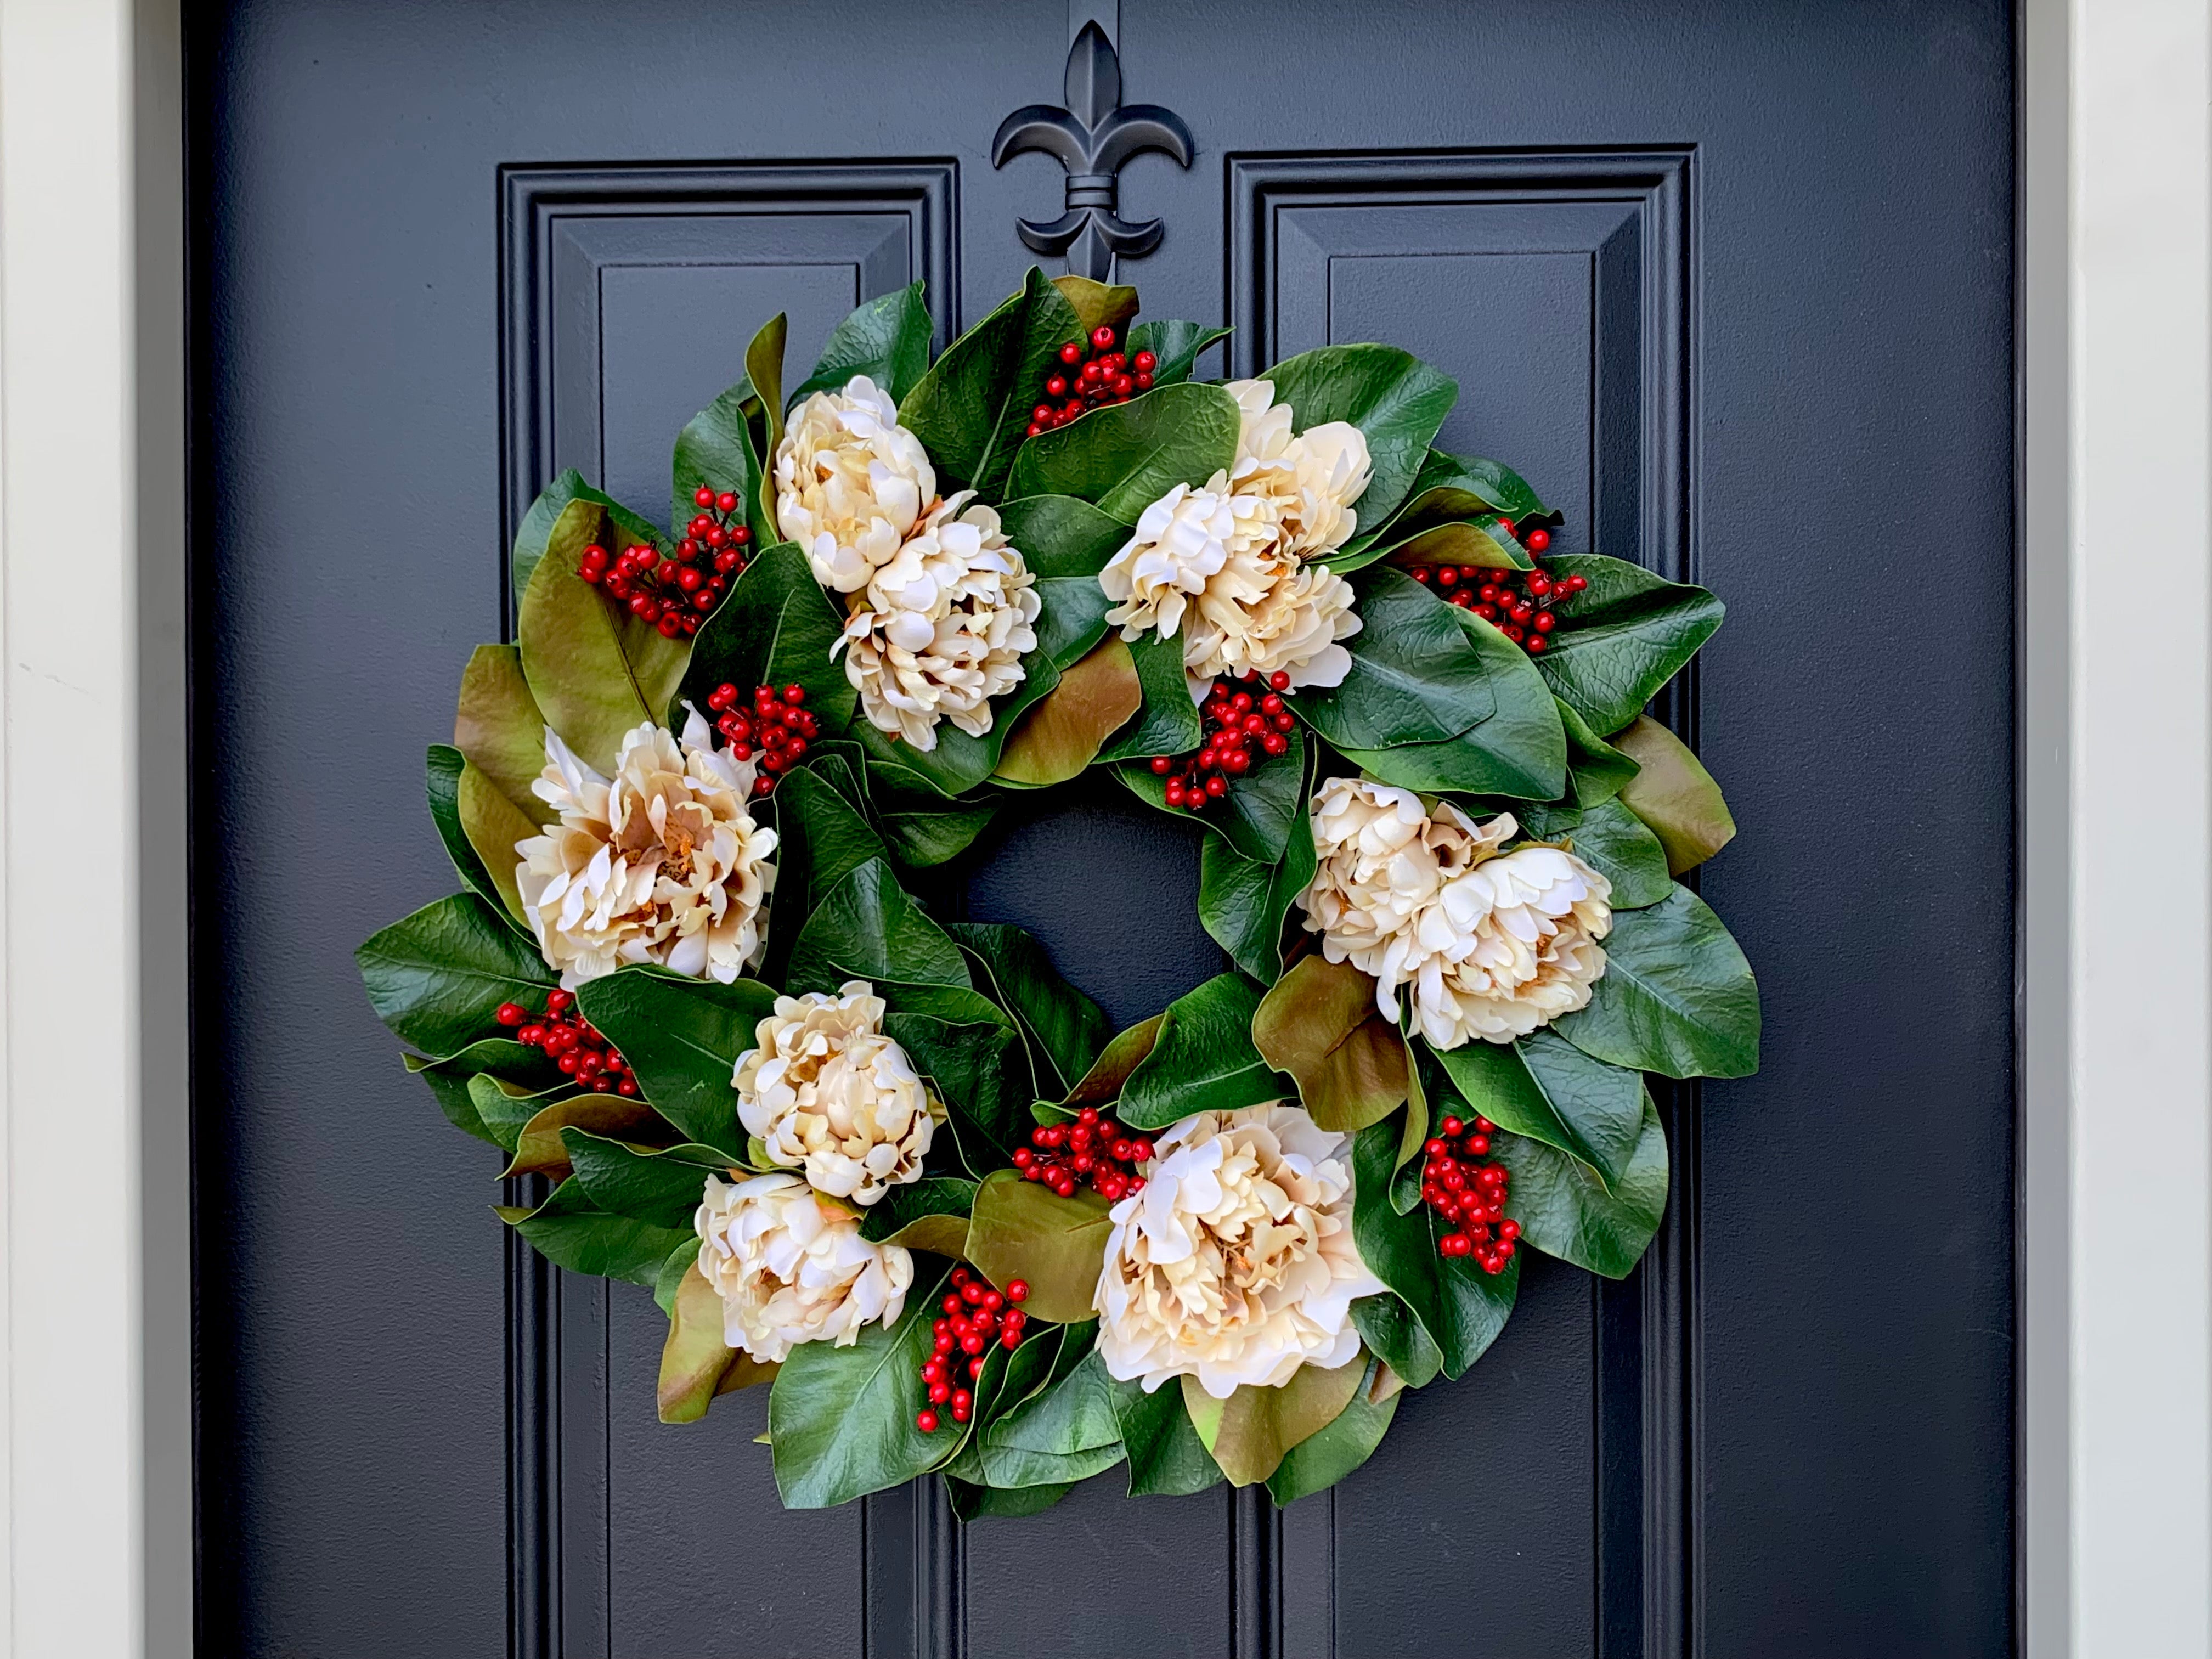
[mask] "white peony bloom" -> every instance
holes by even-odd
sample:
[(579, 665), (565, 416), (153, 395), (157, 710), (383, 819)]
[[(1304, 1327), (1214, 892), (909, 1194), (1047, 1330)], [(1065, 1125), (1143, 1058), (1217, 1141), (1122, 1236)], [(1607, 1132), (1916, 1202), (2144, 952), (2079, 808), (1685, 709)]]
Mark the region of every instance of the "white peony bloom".
[(1324, 556), (1348, 542), (1357, 526), (1356, 503), (1371, 482), (1371, 456), (1363, 431), (1347, 422), (1328, 422), (1293, 434), (1291, 406), (1273, 403), (1273, 383), (1262, 380), (1228, 382), (1226, 388), (1238, 402), (1241, 418), (1237, 459), (1230, 476), (1238, 492), (1265, 493), (1277, 499), (1285, 550), (1304, 559)]
[(1351, 656), (1339, 642), (1360, 630), (1348, 583), (1324, 567), (1304, 565), (1284, 544), (1281, 499), (1266, 491), (1237, 491), (1224, 471), (1198, 489), (1179, 484), (1143, 512), (1131, 538), (1100, 572), (1101, 588), (1117, 603), (1106, 617), (1131, 641), (1152, 630), (1162, 639), (1182, 635), (1184, 665), (1195, 700), (1219, 674), (1287, 672), (1291, 688), (1339, 685), (1349, 671)]
[(933, 470), (918, 437), (897, 423), (896, 408), (887, 395), (864, 375), (853, 377), (841, 392), (817, 392), (793, 410), (775, 458), (778, 521), (782, 535), (805, 550), (818, 582), (840, 592), (853, 593), (866, 586), (873, 572), (890, 562), (937, 492)]
[(757, 1023), (755, 1046), (738, 1056), (733, 1075), (739, 1119), (749, 1133), (760, 1138), (774, 1164), (802, 1170), (815, 1189), (868, 1206), (891, 1188), (919, 1179), (935, 1129), (932, 1100), (902, 1047), (878, 1030), (887, 1006), (865, 981), (845, 983), (837, 997), (818, 993), (777, 999), (771, 1015)]
[(1355, 1250), (1352, 1223), (1353, 1182), (1348, 1136), (1322, 1129), (1298, 1106), (1278, 1103), (1187, 1117), (1156, 1139), (1143, 1190), (1115, 1204), (1094, 1307), (1102, 1317), (1097, 1342), (1109, 1374), (1119, 1380), (1140, 1380), (1148, 1393), (1177, 1375), (1193, 1375), (1214, 1398), (1227, 1399), (1239, 1385), (1280, 1386), (1305, 1363), (1332, 1370), (1353, 1359), (1360, 1343), (1349, 1313), (1352, 1300), (1383, 1289)]
[(896, 1321), (913, 1278), (912, 1257), (902, 1246), (871, 1243), (861, 1237), (859, 1218), (821, 1198), (796, 1175), (772, 1173), (728, 1184), (710, 1174), (694, 1223), (702, 1242), (697, 1267), (723, 1302), (725, 1342), (763, 1362), (781, 1362), (799, 1343), (827, 1340), (840, 1346), (852, 1346), (869, 1322)]
[(625, 735), (611, 780), (578, 759), (549, 726), (546, 732), (547, 766), (532, 791), (560, 814), (541, 834), (518, 843), (517, 886), (545, 958), (569, 988), (631, 963), (654, 962), (683, 975), (732, 981), (763, 953), (763, 906), (774, 884), (776, 834), (758, 825), (747, 810), (755, 768), (714, 750), (706, 723), (694, 712), (679, 742), (666, 729), (647, 722)]
[(981, 505), (966, 506), (974, 492), (962, 492), (933, 506), (921, 526), (854, 595), (840, 647), (846, 649), (846, 669), (870, 723), (927, 752), (936, 746), (938, 723), (945, 717), (970, 735), (983, 736), (994, 724), (990, 701), (1012, 690), (1024, 678), (1020, 658), (1036, 647), (1041, 600), (1021, 553), (1006, 541), (996, 511)]
[(1350, 962), (1377, 980), (1377, 1004), (1387, 1017), (1398, 1018), (1398, 988), (1411, 989), (1413, 1025), (1431, 1044), (1448, 1049), (1478, 1037), (1502, 1044), (1586, 1005), (1606, 959), (1597, 942), (1611, 928), (1608, 880), (1569, 852), (1540, 844), (1500, 851), (1519, 828), (1509, 813), (1480, 825), (1448, 802), (1431, 816), (1414, 793), (1361, 779), (1337, 778), (1325, 784), (1310, 805), (1318, 868), (1299, 902), (1328, 960)]

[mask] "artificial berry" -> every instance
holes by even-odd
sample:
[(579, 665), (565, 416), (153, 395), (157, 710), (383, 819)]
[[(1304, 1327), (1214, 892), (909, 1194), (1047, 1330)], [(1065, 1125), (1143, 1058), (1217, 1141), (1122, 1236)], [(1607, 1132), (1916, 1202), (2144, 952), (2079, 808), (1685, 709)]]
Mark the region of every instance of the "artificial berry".
[(1152, 386), (1158, 359), (1149, 350), (1132, 355), (1115, 349), (1113, 328), (1103, 325), (1082, 338), (1064, 343), (1057, 351), (1057, 362), (1040, 385), (1039, 400), (1031, 410), (1025, 430), (1030, 438), (1066, 426), (1093, 408), (1124, 402)]
[(1202, 738), (1200, 748), (1182, 757), (1155, 756), (1148, 763), (1153, 775), (1167, 779), (1163, 798), (1169, 807), (1199, 811), (1231, 793), (1233, 780), (1245, 776), (1264, 759), (1287, 753), (1295, 720), (1281, 694), (1289, 687), (1289, 675), (1279, 671), (1262, 681), (1253, 670), (1237, 678), (1217, 678), (1201, 706)]
[(820, 732), (817, 717), (803, 708), (805, 689), (793, 682), (781, 688), (763, 685), (751, 691), (750, 710), (741, 706), (746, 700), (734, 684), (726, 682), (711, 690), (707, 700), (709, 710), (719, 715), (714, 725), (733, 758), (744, 763), (756, 758), (756, 744), (761, 750), (752, 793), (758, 797), (773, 793), (775, 775), (797, 762)]
[(601, 587), (610, 598), (670, 640), (693, 635), (721, 599), (726, 582), (706, 578), (694, 565), (702, 550), (712, 550), (714, 571), (724, 579), (744, 569), (743, 548), (750, 542), (750, 530), (735, 520), (741, 499), (735, 492), (718, 492), (703, 483), (694, 491), (694, 502), (704, 511), (690, 521), (672, 556), (665, 560), (653, 547), (632, 546), (611, 559), (605, 547), (587, 546), (580, 556), (578, 574), (584, 581)]
[(562, 1073), (594, 1092), (635, 1097), (639, 1091), (625, 1060), (580, 1014), (573, 992), (557, 988), (548, 992), (546, 1011), (539, 1015), (513, 1001), (501, 1005), (495, 1015), (501, 1027), (511, 1030), (513, 1040), (545, 1053)]
[(917, 1413), (916, 1423), (925, 1432), (933, 1432), (946, 1415), (957, 1425), (969, 1421), (975, 1401), (970, 1388), (959, 1386), (963, 1370), (953, 1356), (964, 1359), (964, 1376), (971, 1385), (984, 1372), (988, 1347), (994, 1342), (1009, 1352), (1019, 1346), (1028, 1316), (1012, 1305), (1028, 1296), (1026, 1282), (1012, 1279), (1002, 1292), (966, 1265), (954, 1267), (949, 1292), (939, 1302), (944, 1313), (933, 1322), (933, 1355), (920, 1366), (920, 1378), (928, 1406)]
[[(1071, 1196), (1085, 1182), (1111, 1203), (1141, 1188), (1143, 1182), (1135, 1168), (1151, 1158), (1151, 1142), (1139, 1136), (1131, 1136), (1092, 1108), (1085, 1108), (1074, 1124), (1039, 1125), (1031, 1130), (1031, 1147), (1017, 1150), (1013, 1162), (1025, 1180), (1036, 1181), (1064, 1198)], [(1013, 1279), (1003, 1292), (1007, 1304), (1018, 1304), (1028, 1297), (1030, 1287), (1024, 1280)], [(1018, 1320), (1024, 1317), (1016, 1307), (1008, 1315)]]
[[(1565, 600), (1587, 588), (1587, 579), (1579, 574), (1555, 578), (1540, 569), (1527, 572), (1471, 565), (1412, 566), (1407, 573), (1417, 581), (1437, 590), (1440, 598), (1499, 628), (1504, 636), (1532, 654), (1540, 654), (1557, 641), (1551, 638), (1562, 620), (1555, 609)], [(1532, 555), (1541, 555), (1551, 543), (1547, 528), (1534, 524), (1519, 538)], [(1516, 534), (1513, 520), (1500, 518), (1497, 526), (1505, 534)]]
[(1500, 1274), (1515, 1253), (1521, 1227), (1504, 1216), (1511, 1174), (1502, 1164), (1488, 1160), (1496, 1125), (1478, 1115), (1471, 1123), (1456, 1116), (1446, 1116), (1438, 1126), (1439, 1133), (1424, 1144), (1420, 1180), (1423, 1201), (1439, 1214), (1449, 1229), (1437, 1236), (1438, 1254), (1446, 1258), (1471, 1257), (1489, 1274)]

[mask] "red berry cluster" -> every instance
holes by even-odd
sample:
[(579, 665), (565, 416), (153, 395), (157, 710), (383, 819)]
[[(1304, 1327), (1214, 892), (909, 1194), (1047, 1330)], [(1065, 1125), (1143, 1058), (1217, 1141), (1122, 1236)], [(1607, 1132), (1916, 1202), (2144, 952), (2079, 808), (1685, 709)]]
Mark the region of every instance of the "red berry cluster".
[(1443, 1257), (1473, 1256), (1489, 1274), (1501, 1273), (1516, 1251), (1520, 1225), (1504, 1215), (1510, 1175), (1502, 1164), (1486, 1161), (1496, 1125), (1479, 1115), (1469, 1126), (1455, 1116), (1446, 1116), (1441, 1126), (1441, 1135), (1425, 1142), (1422, 1180), (1422, 1200), (1455, 1227), (1438, 1239), (1439, 1252)]
[(755, 795), (766, 795), (773, 792), (777, 775), (798, 762), (820, 732), (817, 715), (803, 708), (805, 690), (795, 682), (779, 688), (761, 685), (753, 690), (749, 711), (736, 684), (724, 682), (709, 694), (707, 705), (717, 717), (715, 725), (735, 760), (751, 760), (757, 746), (761, 763), (753, 787)]
[(916, 1413), (916, 1426), (925, 1433), (934, 1432), (941, 1424), (939, 1407), (945, 1408), (954, 1424), (966, 1424), (973, 1410), (972, 1388), (962, 1385), (963, 1360), (965, 1381), (971, 1385), (984, 1369), (986, 1351), (994, 1340), (1010, 1352), (1018, 1346), (1028, 1316), (1016, 1305), (1030, 1294), (1025, 1280), (1010, 1279), (1003, 1294), (964, 1265), (953, 1268), (951, 1292), (943, 1298), (940, 1315), (933, 1321), (933, 1352), (920, 1372), (929, 1404)]
[[(1587, 579), (1579, 574), (1554, 579), (1540, 568), (1530, 572), (1468, 565), (1413, 567), (1409, 573), (1417, 581), (1432, 585), (1451, 603), (1499, 627), (1508, 638), (1534, 655), (1547, 648), (1549, 636), (1559, 623), (1554, 608), (1564, 599), (1588, 587)], [(1550, 544), (1549, 530), (1539, 525), (1519, 536), (1531, 555), (1540, 557)], [(1510, 534), (1515, 533), (1511, 520), (1500, 519), (1499, 527)]]
[(546, 1012), (538, 1016), (514, 1001), (501, 1004), (495, 1014), (501, 1026), (512, 1029), (515, 1041), (543, 1050), (564, 1074), (594, 1091), (636, 1097), (640, 1090), (623, 1057), (582, 1017), (571, 991), (555, 988), (547, 994)]
[(578, 574), (671, 639), (695, 635), (745, 563), (744, 550), (752, 539), (750, 529), (737, 520), (740, 497), (702, 484), (695, 494), (695, 502), (703, 510), (690, 521), (672, 556), (665, 558), (650, 546), (632, 546), (611, 559), (606, 549), (594, 544), (583, 550)]
[(1085, 1182), (1110, 1203), (1140, 1191), (1146, 1183), (1135, 1168), (1152, 1157), (1152, 1145), (1140, 1133), (1132, 1133), (1091, 1107), (1084, 1107), (1073, 1123), (1044, 1124), (1031, 1130), (1031, 1147), (1018, 1148), (1012, 1157), (1025, 1180), (1041, 1182), (1060, 1197), (1072, 1197), (1079, 1186)]
[(1132, 356), (1115, 348), (1116, 334), (1110, 326), (1100, 325), (1085, 340), (1068, 341), (1059, 349), (1060, 368), (1050, 373), (1042, 386), (1042, 399), (1033, 409), (1026, 435), (1033, 437), (1073, 422), (1091, 408), (1123, 402), (1152, 386), (1157, 363), (1155, 354), (1143, 349)]
[(1255, 670), (1247, 670), (1239, 678), (1218, 678), (1201, 708), (1203, 738), (1200, 750), (1182, 757), (1155, 756), (1148, 762), (1153, 774), (1169, 778), (1164, 797), (1168, 806), (1198, 811), (1230, 793), (1233, 780), (1244, 775), (1266, 758), (1285, 753), (1295, 721), (1283, 695), (1290, 684), (1290, 675), (1279, 670), (1261, 681)]

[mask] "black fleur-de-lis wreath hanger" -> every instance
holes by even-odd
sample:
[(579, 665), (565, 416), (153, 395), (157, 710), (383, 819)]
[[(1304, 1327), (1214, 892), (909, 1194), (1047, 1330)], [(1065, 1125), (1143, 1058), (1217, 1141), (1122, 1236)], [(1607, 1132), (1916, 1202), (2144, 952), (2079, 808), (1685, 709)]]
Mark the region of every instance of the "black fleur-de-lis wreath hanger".
[(1066, 107), (1036, 105), (1016, 110), (1002, 122), (993, 143), (994, 167), (1002, 167), (1015, 155), (1039, 152), (1052, 155), (1066, 168), (1064, 213), (1049, 222), (1018, 221), (1019, 235), (1026, 246), (1042, 255), (1066, 255), (1070, 271), (1103, 282), (1109, 279), (1115, 257), (1139, 258), (1158, 246), (1164, 229), (1159, 219), (1130, 223), (1118, 216), (1118, 172), (1129, 159), (1147, 150), (1165, 153), (1187, 169), (1195, 149), (1188, 126), (1170, 109), (1151, 105), (1121, 106), (1121, 78), (1116, 51), (1096, 21), (1087, 23), (1070, 49), (1065, 79)]

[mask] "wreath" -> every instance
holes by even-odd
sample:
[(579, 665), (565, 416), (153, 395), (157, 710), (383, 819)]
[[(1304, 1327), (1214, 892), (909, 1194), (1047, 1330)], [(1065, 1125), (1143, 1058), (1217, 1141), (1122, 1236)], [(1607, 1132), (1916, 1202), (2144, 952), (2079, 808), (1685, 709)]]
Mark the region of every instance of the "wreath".
[[(803, 380), (786, 387), (781, 316), (752, 339), (742, 380), (677, 437), (669, 532), (566, 472), (528, 510), (513, 548), (516, 642), (477, 647), (463, 675), (453, 743), (428, 751), (430, 813), (465, 888), (375, 934), (357, 953), (370, 1000), (455, 1127), (495, 1146), (541, 1200), (498, 1213), (552, 1264), (647, 1288), (670, 1318), (657, 1395), (664, 1421), (696, 1420), (722, 1392), (768, 1385), (768, 1451), (785, 1505), (818, 1508), (940, 1472), (960, 1516), (1029, 1514), (1124, 1461), (1133, 1495), (1261, 1483), (1283, 1504), (1342, 1480), (1375, 1450), (1405, 1389), (1464, 1374), (1506, 1323), (1526, 1248), (1617, 1279), (1634, 1267), (1662, 1215), (1668, 1150), (1645, 1078), (1742, 1077), (1756, 1066), (1759, 1008), (1749, 966), (1713, 912), (1679, 879), (1735, 832), (1713, 780), (1645, 707), (1720, 624), (1717, 599), (1611, 557), (1549, 550), (1559, 519), (1506, 466), (1433, 448), (1455, 382), (1388, 344), (1330, 345), (1226, 385), (1190, 378), (1221, 328), (1134, 319), (1135, 290), (1030, 271), (1022, 289), (936, 356), (920, 283), (856, 309)], [(1147, 1020), (1119, 1033), (1021, 928), (938, 916), (914, 895), (1005, 810), (1093, 768), (1204, 830), (1199, 914), (1230, 965)]]

